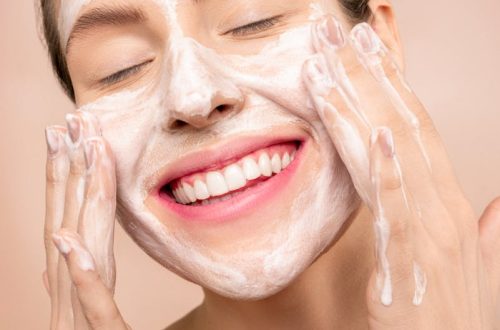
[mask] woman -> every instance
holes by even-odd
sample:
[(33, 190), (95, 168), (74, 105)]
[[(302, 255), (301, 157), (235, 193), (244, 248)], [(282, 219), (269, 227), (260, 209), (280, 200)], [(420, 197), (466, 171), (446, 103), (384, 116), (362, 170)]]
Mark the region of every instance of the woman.
[(425, 329), (494, 328), (500, 269), (495, 253), (500, 233), (499, 201), (493, 203), (478, 222), (459, 187), (440, 140), (425, 110), (403, 79), (399, 69), (404, 63), (392, 6), (386, 0), (264, 1), (178, 1), (172, 0), (68, 1), (46, 0), (42, 2), (45, 32), (55, 71), (79, 111), (67, 115), (67, 127), (51, 126), (46, 132), (48, 146), (46, 238), (47, 260), (46, 284), (52, 303), (51, 328), (128, 328), (112, 299), (115, 276), (112, 245), (115, 216), (134, 241), (155, 260), (184, 278), (202, 286), (206, 297), (202, 304), (169, 328), (174, 329), (249, 329), (412, 328)]

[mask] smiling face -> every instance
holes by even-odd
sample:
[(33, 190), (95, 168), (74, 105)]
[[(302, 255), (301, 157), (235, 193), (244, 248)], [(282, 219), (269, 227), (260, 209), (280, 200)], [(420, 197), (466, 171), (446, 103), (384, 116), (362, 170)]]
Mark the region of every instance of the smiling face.
[(68, 1), (60, 3), (60, 28), (63, 41), (67, 41), (67, 59), (79, 109), (96, 115), (117, 159), (118, 213), (120, 223), (140, 247), (161, 264), (187, 279), (223, 296), (240, 299), (258, 299), (270, 296), (285, 287), (303, 271), (330, 245), (359, 203), (349, 177), (316, 113), (311, 107), (301, 77), (302, 63), (313, 53), (310, 38), (311, 20), (326, 12), (340, 13), (335, 0), (322, 2), (277, 0), (232, 1), (216, 0), (190, 1), (159, 0), (141, 1)]

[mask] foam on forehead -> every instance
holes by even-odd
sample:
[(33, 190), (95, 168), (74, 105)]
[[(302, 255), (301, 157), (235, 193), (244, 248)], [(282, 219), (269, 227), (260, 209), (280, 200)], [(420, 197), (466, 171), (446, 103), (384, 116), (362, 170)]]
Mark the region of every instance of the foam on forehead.
[(59, 21), (59, 27), (60, 35), (63, 47), (66, 47), (71, 30), (72, 29), (81, 10), (93, 0), (60, 0)]

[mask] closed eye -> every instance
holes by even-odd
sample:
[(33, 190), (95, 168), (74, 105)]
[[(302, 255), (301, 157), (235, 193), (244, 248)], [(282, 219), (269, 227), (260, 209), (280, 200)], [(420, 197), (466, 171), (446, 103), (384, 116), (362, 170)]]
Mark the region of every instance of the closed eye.
[(223, 35), (229, 35), (237, 37), (241, 37), (260, 32), (270, 29), (276, 25), (281, 22), (283, 15), (280, 15), (250, 23), (246, 25), (233, 29), (222, 34)]
[(143, 68), (145, 66), (153, 61), (154, 60), (149, 60), (147, 61), (130, 67), (117, 72), (100, 80), (99, 83), (100, 85), (107, 86), (115, 84), (120, 82), (140, 72)]

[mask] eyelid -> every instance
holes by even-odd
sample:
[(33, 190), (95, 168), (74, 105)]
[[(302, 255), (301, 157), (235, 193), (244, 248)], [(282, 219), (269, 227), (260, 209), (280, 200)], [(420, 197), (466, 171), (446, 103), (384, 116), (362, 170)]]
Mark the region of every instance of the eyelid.
[(110, 85), (115, 84), (122, 81), (140, 71), (141, 68), (146, 65), (154, 61), (152, 59), (132, 66), (121, 70), (110, 75), (98, 81), (99, 85), (107, 86)]
[(229, 35), (238, 37), (245, 36), (253, 32), (255, 33), (263, 31), (269, 29), (273, 27), (277, 24), (281, 22), (281, 18), (285, 15), (278, 15), (271, 17), (254, 22), (235, 28), (221, 34), (222, 36)]

